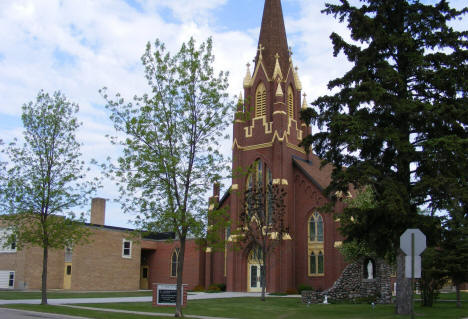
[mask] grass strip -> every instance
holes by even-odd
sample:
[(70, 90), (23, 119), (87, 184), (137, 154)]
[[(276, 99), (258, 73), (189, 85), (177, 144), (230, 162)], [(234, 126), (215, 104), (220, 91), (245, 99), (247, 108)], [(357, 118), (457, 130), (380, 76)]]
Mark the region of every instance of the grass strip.
[(146, 315), (139, 315), (124, 313), (117, 313), (84, 309), (80, 309), (61, 306), (43, 305), (6, 305), (1, 307), (5, 308), (31, 311), (43, 313), (48, 313), (65, 315), (83, 317), (87, 318), (106, 319), (169, 319), (174, 317), (172, 316), (157, 317)]
[[(249, 319), (336, 319), (340, 318), (353, 319), (373, 319), (378, 318), (385, 319), (410, 318), (405, 316), (396, 316), (394, 313), (394, 305), (377, 305), (374, 310), (369, 304), (361, 304), (357, 305), (351, 304), (322, 305), (322, 304), (308, 306), (301, 303), (300, 298), (278, 298), (272, 297), (263, 302), (258, 298), (237, 298), (206, 300), (198, 300), (188, 301), (188, 305), (184, 310), (184, 314), (191, 315), (201, 315), (215, 317), (221, 317)], [(456, 308), (454, 303), (436, 303), (432, 308), (416, 306), (415, 310), (417, 314), (425, 319), (460, 319), (468, 317), (468, 310), (464, 308)], [(149, 303), (114, 303), (112, 304), (84, 304), (79, 306), (127, 310), (141, 312), (160, 312), (171, 314), (174, 312), (174, 308), (155, 308)]]

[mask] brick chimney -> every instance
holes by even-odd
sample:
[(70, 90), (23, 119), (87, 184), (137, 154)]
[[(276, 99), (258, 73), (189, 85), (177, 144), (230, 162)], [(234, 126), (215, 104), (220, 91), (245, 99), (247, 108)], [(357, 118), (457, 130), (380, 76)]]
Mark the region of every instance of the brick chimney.
[(94, 198), (92, 199), (91, 208), (91, 216), (90, 223), (92, 224), (101, 225), (105, 225), (105, 212), (106, 200), (103, 198)]

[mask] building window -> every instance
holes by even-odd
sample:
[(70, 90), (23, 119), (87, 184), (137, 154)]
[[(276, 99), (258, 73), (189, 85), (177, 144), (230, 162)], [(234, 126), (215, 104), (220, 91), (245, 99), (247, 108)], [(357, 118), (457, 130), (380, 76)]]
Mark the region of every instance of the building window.
[(171, 277), (176, 277), (177, 275), (177, 268), (179, 260), (180, 249), (178, 248), (176, 248), (173, 253), (171, 257)]
[(0, 253), (13, 253), (17, 251), (17, 247), (16, 238), (9, 230), (5, 229), (0, 229)]
[(293, 90), (291, 86), (289, 86), (288, 89), (288, 98), (287, 102), (288, 106), (288, 114), (289, 118), (293, 118), (294, 116), (294, 99)]
[(66, 272), (67, 275), (71, 275), (72, 271), (72, 266), (71, 265), (67, 265)]
[[(273, 219), (272, 217), (273, 209), (273, 196), (272, 191), (273, 177), (270, 169), (264, 163), (261, 159), (257, 159), (252, 166), (246, 180), (246, 192), (248, 192), (254, 188), (254, 184), (258, 188), (256, 191), (264, 192), (266, 196), (262, 196), (264, 203), (261, 204), (265, 207), (266, 219), (268, 223), (271, 223)], [(256, 198), (252, 198), (252, 200), (245, 203), (248, 205), (247, 209), (249, 212), (252, 208), (252, 205), (256, 205)], [(255, 194), (251, 193), (252, 196), (255, 197)]]
[(316, 252), (318, 251), (312, 251), (309, 255), (309, 274), (310, 276), (319, 275), (323, 275), (324, 273), (324, 255), (322, 251)]
[(132, 241), (124, 239), (123, 241), (122, 250), (122, 257), (125, 258), (131, 258)]
[(266, 114), (266, 89), (264, 84), (260, 83), (257, 88), (256, 92), (255, 107), (255, 117), (259, 117), (267, 115)]
[(323, 219), (321, 215), (316, 212), (310, 217), (309, 222), (309, 242), (323, 242), (324, 240)]
[(14, 288), (14, 282), (15, 276), (15, 272), (10, 272), (9, 275), (9, 280), (8, 287), (10, 288)]
[(308, 223), (309, 227), (308, 232), (308, 250), (309, 276), (324, 276), (324, 225), (322, 216), (318, 213), (314, 212), (310, 218)]
[(65, 248), (65, 262), (67, 262), (71, 263), (72, 261), (72, 257), (73, 253), (72, 248), (68, 246), (68, 247)]

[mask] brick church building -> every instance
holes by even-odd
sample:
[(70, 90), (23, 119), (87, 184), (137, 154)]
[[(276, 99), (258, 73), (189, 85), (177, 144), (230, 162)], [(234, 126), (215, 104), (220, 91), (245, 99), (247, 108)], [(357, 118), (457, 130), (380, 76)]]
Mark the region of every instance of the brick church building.
[[(281, 292), (296, 288), (302, 284), (323, 290), (330, 288), (339, 277), (346, 265), (338, 249), (342, 240), (338, 230), (339, 223), (333, 219), (333, 214), (320, 213), (318, 209), (329, 201), (322, 191), (330, 184), (331, 166), (321, 167), (320, 159), (298, 146), (304, 136), (310, 133), (311, 128), (300, 120), (300, 109), (308, 106), (301, 92), (302, 86), (288, 46), (280, 0), (266, 0), (253, 73), (248, 69), (244, 81), (244, 99), (239, 104), (233, 129), (233, 170), (250, 168), (251, 174), (234, 177), (230, 189), (222, 198), (217, 186), (210, 203), (228, 208), (232, 223), (229, 229), (237, 229), (243, 194), (253, 183), (281, 185), (287, 190), (285, 223), (288, 231), (268, 259), (267, 292)], [(54, 250), (50, 252), (48, 286), (52, 289), (93, 290), (125, 290), (148, 289), (155, 283), (175, 283), (179, 250), (177, 241), (167, 241), (174, 238), (173, 234), (154, 234), (150, 236), (136, 235), (132, 229), (105, 226), (105, 199), (94, 199), (92, 203), (90, 229), (92, 234), (90, 243), (63, 250)], [(200, 249), (193, 238), (187, 241), (183, 282), (190, 289), (224, 283), (228, 291), (259, 291), (263, 265), (252, 252), (255, 248), (240, 244), (227, 229), (224, 235), (228, 242), (225, 251), (216, 251), (209, 247)], [(4, 247), (1, 241), (2, 234), (6, 232), (0, 223), (0, 288), (19, 289), (36, 289), (40, 288), (41, 260), (40, 248), (29, 247), (18, 252), (16, 246)], [(339, 212), (343, 207), (336, 206), (334, 211)]]
[[(338, 231), (338, 222), (333, 219), (333, 214), (322, 214), (317, 209), (329, 201), (322, 191), (330, 184), (331, 166), (321, 168), (321, 160), (298, 146), (302, 139), (311, 132), (311, 128), (300, 120), (300, 109), (307, 107), (307, 101), (302, 96), (302, 86), (288, 45), (280, 0), (266, 0), (263, 15), (257, 53), (252, 74), (248, 64), (244, 84), (244, 98), (238, 105), (236, 118), (233, 129), (232, 162), (233, 171), (250, 169), (254, 173), (234, 177), (229, 191), (218, 202), (219, 206), (228, 208), (232, 224), (231, 229), (238, 227), (239, 214), (245, 191), (255, 182), (264, 185), (268, 183), (285, 186), (287, 193), (285, 222), (289, 231), (268, 259), (267, 291), (275, 292), (295, 288), (302, 284), (310, 285), (316, 289), (328, 289), (337, 280), (346, 265), (338, 249), (342, 239)], [(212, 283), (225, 283), (228, 291), (261, 291), (260, 281), (262, 265), (253, 255), (246, 244), (238, 249), (228, 249), (224, 252), (217, 252), (207, 248), (205, 266), (205, 285), (208, 286)], [(230, 245), (240, 245), (227, 229), (226, 236)], [(213, 199), (219, 199), (219, 193), (215, 193)], [(343, 208), (337, 206), (334, 211), (338, 212)]]

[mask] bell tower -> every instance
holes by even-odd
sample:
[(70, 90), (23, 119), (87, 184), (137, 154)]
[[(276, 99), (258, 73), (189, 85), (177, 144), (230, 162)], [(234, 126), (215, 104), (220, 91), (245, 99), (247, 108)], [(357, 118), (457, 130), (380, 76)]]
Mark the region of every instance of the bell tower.
[[(243, 173), (255, 164), (273, 184), (283, 185), (287, 190), (285, 223), (290, 227), (290, 233), (276, 250), (276, 264), (272, 268), (268, 281), (271, 285), (266, 288), (270, 291), (281, 291), (294, 286), (293, 248), (295, 211), (293, 189), (293, 157), (304, 159), (308, 156), (299, 145), (303, 137), (309, 133), (310, 128), (300, 120), (300, 109), (308, 104), (301, 96), (302, 88), (297, 69), (293, 64), (292, 51), (288, 46), (281, 4), (281, 0), (265, 0), (261, 29), (253, 66), (248, 64), (243, 84), (244, 90), (243, 99), (241, 94), (237, 108), (233, 130), (233, 174), (230, 205), (231, 227), (237, 227), (236, 223), (240, 212), (240, 204), (248, 182), (247, 175)], [(228, 252), (227, 273), (227, 281), (228, 291), (248, 291), (246, 268), (246, 253)]]

